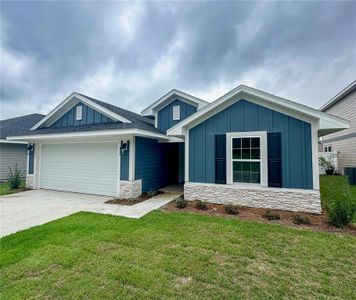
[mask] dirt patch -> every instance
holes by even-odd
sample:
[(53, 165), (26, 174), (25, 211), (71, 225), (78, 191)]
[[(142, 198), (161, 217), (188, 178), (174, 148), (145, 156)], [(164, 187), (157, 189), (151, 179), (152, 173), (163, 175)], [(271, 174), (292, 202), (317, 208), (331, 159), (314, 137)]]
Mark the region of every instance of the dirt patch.
[[(263, 223), (276, 224), (320, 231), (344, 233), (356, 236), (356, 226), (351, 225), (342, 229), (335, 227), (328, 222), (327, 214), (325, 210), (323, 210), (321, 215), (299, 212), (293, 212), (277, 210), (258, 208), (242, 207), (238, 207), (238, 215), (228, 215), (225, 211), (225, 206), (223, 205), (207, 203), (207, 210), (202, 210), (195, 208), (196, 201), (188, 201), (187, 207), (183, 209), (178, 209), (172, 201), (162, 208), (164, 211), (187, 211), (210, 215), (221, 216), (242, 220), (257, 221)], [(293, 223), (293, 220), (296, 215), (309, 219), (311, 223), (310, 225), (298, 225)], [(280, 220), (266, 220), (263, 216), (267, 211), (270, 211), (280, 216)]]
[(134, 198), (118, 198), (109, 200), (104, 203), (112, 204), (125, 205), (131, 206), (149, 199), (152, 198), (152, 197), (162, 193), (163, 192), (159, 192), (152, 196), (147, 193), (144, 193), (138, 197)]

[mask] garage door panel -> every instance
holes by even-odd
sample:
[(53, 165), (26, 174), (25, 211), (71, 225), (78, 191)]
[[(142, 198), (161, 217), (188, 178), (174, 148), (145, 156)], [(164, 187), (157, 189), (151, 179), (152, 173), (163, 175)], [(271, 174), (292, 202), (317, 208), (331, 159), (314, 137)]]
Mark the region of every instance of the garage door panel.
[(59, 145), (49, 144), (42, 145), (41, 150), (41, 173), (40, 184), (41, 188), (95, 194), (115, 196), (117, 193), (117, 170), (118, 156), (116, 143), (82, 143), (80, 144), (63, 144)]

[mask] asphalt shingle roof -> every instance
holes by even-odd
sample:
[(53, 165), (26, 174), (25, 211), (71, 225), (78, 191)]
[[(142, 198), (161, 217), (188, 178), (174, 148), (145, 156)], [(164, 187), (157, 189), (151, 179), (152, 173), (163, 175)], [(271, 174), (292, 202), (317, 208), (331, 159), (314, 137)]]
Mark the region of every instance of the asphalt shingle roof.
[[(109, 123), (95, 124), (74, 126), (64, 127), (42, 128), (37, 129), (31, 131), (30, 128), (35, 124), (42, 118), (45, 116), (37, 114), (35, 115), (42, 116), (39, 118), (29, 126), (20, 126), (16, 124), (16, 122), (9, 126), (9, 130), (6, 130), (6, 136), (32, 135), (76, 132), (103, 130), (128, 129), (139, 129), (149, 131), (154, 133), (165, 134), (154, 126), (154, 121), (148, 118), (142, 116), (133, 112), (123, 109), (113, 105), (90, 97), (82, 94), (76, 93), (115, 113), (131, 121), (131, 123), (123, 123), (119, 122)], [(12, 128), (12, 131), (10, 127), (17, 127), (17, 129)], [(14, 119), (19, 119), (23, 117), (21, 117)]]
[(35, 113), (33, 114), (27, 115), (9, 119), (1, 120), (0, 123), (0, 138), (5, 140), (7, 136), (15, 136), (27, 131), (32, 127), (44, 117), (44, 115)]

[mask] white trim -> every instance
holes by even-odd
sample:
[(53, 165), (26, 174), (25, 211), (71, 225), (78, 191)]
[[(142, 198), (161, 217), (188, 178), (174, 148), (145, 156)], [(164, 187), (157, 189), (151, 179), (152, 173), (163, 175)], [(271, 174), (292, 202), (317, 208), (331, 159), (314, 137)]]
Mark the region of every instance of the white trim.
[(11, 141), (4, 139), (0, 139), (0, 143), (11, 144), (28, 144), (28, 142), (20, 141)]
[(312, 152), (312, 164), (313, 172), (312, 170), (313, 182), (313, 189), (318, 190), (319, 190), (320, 186), (319, 179), (319, 168), (318, 147), (318, 137), (319, 123), (317, 122), (312, 122), (311, 125), (311, 136), (312, 142), (311, 140)]
[[(256, 137), (260, 138), (260, 160), (258, 160), (260, 163), (261, 173), (260, 184), (251, 184), (254, 185), (259, 185), (267, 187), (268, 185), (268, 161), (267, 152), (268, 148), (267, 141), (267, 131), (252, 131), (250, 132), (227, 132), (226, 135), (226, 174), (227, 184), (237, 184), (233, 182), (232, 167), (232, 139), (235, 138), (252, 137)], [(251, 161), (258, 161), (256, 160), (248, 160)]]
[[(31, 130), (35, 130), (37, 129), (42, 125), (46, 123), (58, 112), (59, 113), (61, 109), (62, 108), (75, 98), (76, 98), (82, 102), (83, 102), (92, 108), (98, 111), (115, 120), (125, 123), (131, 123), (131, 121), (115, 113), (96, 103), (81, 95), (77, 93), (74, 92), (71, 94), (63, 101), (58, 105), (43, 118), (31, 128)], [(58, 116), (55, 117), (57, 121), (62, 115), (68, 111), (68, 109), (65, 109), (63, 113)], [(75, 100), (75, 104), (79, 101)], [(71, 108), (74, 105), (70, 105)]]
[(32, 175), (34, 174), (29, 174), (29, 160), (30, 152), (27, 148), (26, 151), (26, 176), (28, 175)]
[(63, 138), (96, 137), (119, 136), (122, 135), (136, 135), (145, 137), (165, 140), (169, 141), (171, 138), (163, 134), (155, 133), (148, 131), (134, 128), (132, 129), (128, 129), (106, 130), (102, 130), (79, 132), (62, 133), (48, 134), (42, 134), (19, 136), (15, 136), (7, 137), (7, 140), (27, 140), (25, 141), (34, 140), (40, 140), (59, 139)]
[(40, 177), (41, 172), (42, 156), (42, 144), (39, 144), (37, 148), (38, 148), (38, 154), (37, 158), (38, 164), (37, 169), (37, 173), (35, 178), (37, 189), (40, 189), (41, 186), (40, 181), (41, 175)]
[(321, 111), (325, 111), (334, 105), (349, 94), (355, 89), (356, 89), (356, 80), (355, 80), (352, 82), (347, 86), (331, 99), (324, 104), (319, 110)]
[(319, 120), (320, 124), (320, 129), (334, 129), (341, 130), (349, 127), (349, 122), (343, 119), (320, 111), (303, 105), (283, 98), (278, 97), (256, 89), (242, 85), (241, 85), (216, 100), (171, 128), (167, 131), (167, 135), (181, 136), (183, 133), (183, 128), (190, 128), (195, 126), (219, 112), (237, 102), (244, 99), (271, 109), (310, 123), (314, 120)]
[(130, 137), (129, 154), (129, 180), (131, 181), (135, 180), (135, 158), (136, 150), (135, 137), (134, 135), (131, 139)]
[(184, 158), (185, 170), (184, 179), (185, 177), (185, 182), (189, 182), (189, 130), (186, 130), (185, 135), (185, 153)]
[[(197, 106), (198, 110), (209, 104), (205, 101), (201, 99), (175, 89), (174, 89), (169, 92), (157, 100), (149, 106), (143, 110), (142, 109), (141, 115), (144, 116), (148, 116), (153, 115), (155, 110), (158, 111), (162, 105), (167, 105), (176, 99), (170, 99), (175, 97), (182, 98), (181, 101)], [(168, 99), (171, 102), (167, 102)]]
[(118, 198), (120, 194), (120, 190), (121, 172), (121, 149), (120, 151), (121, 145), (121, 141), (119, 141), (117, 147), (117, 156), (116, 154), (117, 162), (117, 190), (116, 195)]

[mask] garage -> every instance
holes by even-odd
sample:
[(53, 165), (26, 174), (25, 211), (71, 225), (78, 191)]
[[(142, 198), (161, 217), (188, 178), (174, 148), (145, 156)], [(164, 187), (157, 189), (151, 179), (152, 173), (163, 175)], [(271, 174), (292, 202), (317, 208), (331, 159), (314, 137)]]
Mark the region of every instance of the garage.
[(40, 151), (40, 188), (62, 191), (66, 191), (101, 195), (116, 196), (118, 183), (118, 143), (101, 142), (99, 143), (72, 143), (50, 144), (42, 144)]

